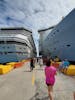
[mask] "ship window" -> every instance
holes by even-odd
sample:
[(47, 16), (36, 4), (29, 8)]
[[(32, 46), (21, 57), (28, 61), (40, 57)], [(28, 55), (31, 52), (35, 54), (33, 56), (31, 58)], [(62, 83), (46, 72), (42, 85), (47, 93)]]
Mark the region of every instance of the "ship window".
[(7, 54), (7, 52), (3, 52), (6, 54)]
[(4, 49), (6, 48), (4, 47), (3, 47)]
[(10, 53), (15, 53), (13, 52), (7, 52)]
[(7, 43), (11, 44), (15, 44), (13, 43), (17, 44), (21, 44), (27, 46), (29, 46), (25, 43), (14, 41), (7, 41)]
[(2, 53), (4, 52), (0, 52), (0, 55), (4, 54)]
[(49, 41), (49, 36), (48, 39)]
[(59, 32), (59, 30), (56, 31)]
[(8, 46), (7, 48), (9, 48)]
[(56, 48), (53, 49), (56, 50)]
[(69, 45), (65, 45), (68, 47), (72, 46), (68, 44)]
[(54, 36), (52, 35), (51, 35), (52, 37)]
[(4, 41), (0, 41), (0, 44), (4, 44)]
[(52, 33), (55, 34), (55, 33), (56, 32)]

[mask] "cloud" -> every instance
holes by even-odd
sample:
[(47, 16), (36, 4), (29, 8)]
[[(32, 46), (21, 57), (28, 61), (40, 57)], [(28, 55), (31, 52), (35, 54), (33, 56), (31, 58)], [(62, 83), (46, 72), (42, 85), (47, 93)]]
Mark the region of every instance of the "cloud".
[[(56, 0), (58, 1), (54, 0), (50, 1), (51, 0), (42, 0), (44, 1), (38, 0), (12, 0), (14, 1), (10, 0), (0, 0), (0, 17), (1, 15), (0, 20), (1, 18), (0, 23), (0, 27), (2, 23), (2, 27), (3, 26), (2, 21), (3, 19), (3, 23), (4, 23), (8, 26), (13, 25), (11, 26), (16, 26), (17, 24), (18, 22), (18, 24), (24, 26), (25, 28), (25, 26), (31, 29), (36, 27), (37, 29), (46, 28), (50, 26), (55, 25), (62, 19), (62, 16), (66, 16), (75, 6), (75, 1), (73, 0), (66, 0), (68, 1), (60, 0)], [(6, 20), (9, 18), (11, 20)]]

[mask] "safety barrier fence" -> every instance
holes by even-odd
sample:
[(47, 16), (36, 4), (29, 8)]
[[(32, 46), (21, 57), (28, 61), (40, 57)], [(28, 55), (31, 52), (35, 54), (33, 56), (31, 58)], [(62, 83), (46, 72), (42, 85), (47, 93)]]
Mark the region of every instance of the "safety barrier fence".
[(5, 74), (16, 68), (24, 67), (22, 66), (31, 60), (29, 59), (25, 60), (23, 60), (19, 62), (10, 62), (5, 64), (7, 65), (4, 65), (0, 64), (0, 75)]
[[(75, 65), (71, 65), (71, 64), (66, 68), (61, 68), (61, 70), (60, 71), (65, 74), (67, 74), (65, 75), (75, 76)], [(52, 65), (58, 69), (60, 69), (60, 66), (61, 62), (52, 62)]]

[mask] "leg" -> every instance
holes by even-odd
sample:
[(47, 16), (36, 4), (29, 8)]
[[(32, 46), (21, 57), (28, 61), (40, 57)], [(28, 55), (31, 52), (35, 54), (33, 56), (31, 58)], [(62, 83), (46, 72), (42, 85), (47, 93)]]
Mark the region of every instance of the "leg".
[(30, 67), (30, 71), (34, 70), (32, 69), (34, 68)]
[(65, 69), (65, 67), (62, 68), (62, 73), (64, 73)]
[(48, 93), (50, 100), (53, 100), (53, 86), (48, 86)]
[(30, 71), (32, 71), (32, 68), (30, 66)]
[(75, 100), (75, 92), (73, 94), (74, 96), (74, 100)]
[(65, 73), (67, 73), (67, 66), (65, 69)]

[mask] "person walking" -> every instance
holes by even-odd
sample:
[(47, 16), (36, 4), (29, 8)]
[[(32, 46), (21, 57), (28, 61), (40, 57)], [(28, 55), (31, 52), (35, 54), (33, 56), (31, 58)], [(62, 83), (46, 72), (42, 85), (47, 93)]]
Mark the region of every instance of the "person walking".
[(34, 59), (32, 58), (30, 62), (30, 71), (32, 71), (34, 67)]
[(67, 70), (70, 64), (68, 60), (66, 59), (64, 60), (62, 66), (63, 64), (62, 71), (63, 72), (67, 72)]
[(43, 66), (43, 62), (42, 58), (39, 58), (39, 64), (41, 68)]
[(51, 65), (51, 61), (49, 60), (46, 61), (45, 73), (45, 77), (46, 77), (45, 81), (48, 89), (48, 93), (50, 100), (54, 100), (53, 97), (53, 88), (55, 81), (56, 69), (56, 68)]

